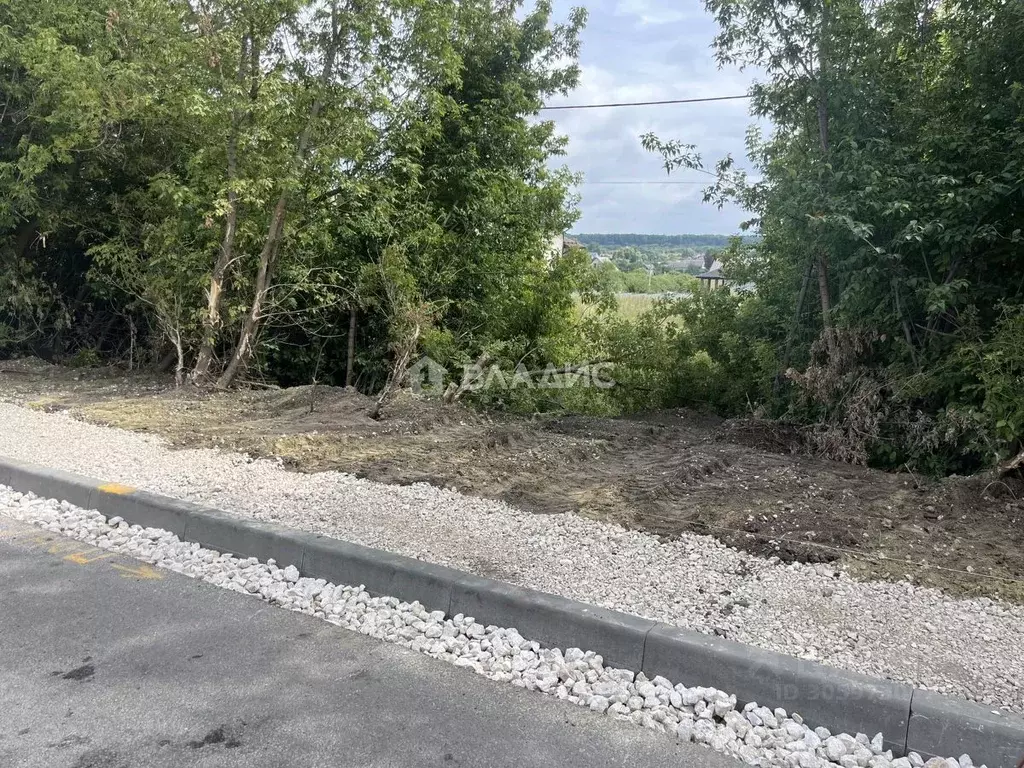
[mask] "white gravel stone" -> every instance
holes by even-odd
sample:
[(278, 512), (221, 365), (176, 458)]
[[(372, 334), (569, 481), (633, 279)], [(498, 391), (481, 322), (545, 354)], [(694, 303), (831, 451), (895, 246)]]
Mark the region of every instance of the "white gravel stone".
[(692, 720), (684, 719), (678, 723), (676, 730), (677, 737), (684, 742), (690, 742), (694, 740), (695, 723)]
[(591, 696), (589, 703), (589, 707), (591, 711), (599, 712), (603, 713), (609, 708), (610, 704), (609, 700), (602, 696)]
[(824, 745), (825, 755), (827, 759), (833, 762), (838, 762), (842, 757), (848, 753), (848, 748), (845, 742), (837, 736), (832, 736), (825, 740)]

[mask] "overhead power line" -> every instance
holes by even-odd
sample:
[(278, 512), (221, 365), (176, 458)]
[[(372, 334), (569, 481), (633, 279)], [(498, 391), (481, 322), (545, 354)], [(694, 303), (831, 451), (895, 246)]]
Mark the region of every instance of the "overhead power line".
[(637, 180), (624, 180), (622, 181), (586, 181), (580, 182), (584, 185), (704, 185), (708, 182), (694, 181), (659, 181)]
[(748, 94), (739, 95), (682, 99), (639, 102), (592, 104), (544, 106), (540, 110), (570, 110), (627, 107), (667, 105), (696, 103), (715, 102), (751, 98)]

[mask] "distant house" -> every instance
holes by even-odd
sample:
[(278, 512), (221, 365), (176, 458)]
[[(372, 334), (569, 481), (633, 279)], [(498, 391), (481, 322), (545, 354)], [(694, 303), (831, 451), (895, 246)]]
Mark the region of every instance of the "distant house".
[(546, 258), (549, 264), (551, 263), (572, 249), (577, 248), (586, 248), (577, 240), (563, 234), (558, 234), (551, 237), (547, 244), (546, 253)]
[(565, 235), (560, 233), (552, 236), (549, 240), (547, 244), (545, 256), (548, 263), (552, 263), (563, 254), (565, 245)]
[(713, 269), (697, 276), (705, 290), (716, 290), (728, 287), (732, 281), (724, 276), (720, 269)]
[[(546, 247), (544, 256), (548, 263), (552, 264), (574, 248), (581, 248), (586, 251), (587, 247), (577, 239), (571, 238), (565, 234), (553, 234), (549, 240)], [(592, 254), (591, 259), (594, 258)]]

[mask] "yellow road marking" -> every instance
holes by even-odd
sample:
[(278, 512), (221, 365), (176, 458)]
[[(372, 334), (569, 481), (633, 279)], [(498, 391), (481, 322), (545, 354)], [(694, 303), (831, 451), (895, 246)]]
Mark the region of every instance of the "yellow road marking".
[(87, 550), (80, 552), (73, 553), (64, 557), (65, 560), (81, 565), (85, 565), (90, 563), (96, 561), (116, 556), (116, 553), (103, 553), (93, 554), (94, 550)]
[[(16, 528), (0, 528), (0, 536), (10, 540), (17, 540), (19, 544), (27, 545), (29, 549), (40, 549), (55, 555), (64, 553), (71, 549), (80, 550), (63, 555), (63, 560), (80, 565), (84, 565), (116, 557), (122, 553), (105, 551), (91, 547), (82, 550), (83, 543), (54, 534), (31, 529), (23, 530)], [(111, 563), (111, 567), (121, 572), (122, 577), (146, 580), (163, 580), (165, 575), (160, 570), (143, 563), (133, 566)], [(124, 486), (116, 487), (128, 490), (112, 492), (131, 492), (135, 490)], [(55, 542), (55, 538), (64, 539)]]
[(98, 486), (98, 490), (113, 494), (122, 495), (127, 495), (135, 492), (136, 488), (118, 483), (109, 483)]
[(132, 567), (113, 564), (112, 567), (122, 572), (122, 577), (135, 577), (148, 580), (156, 580), (164, 578), (162, 574), (157, 570), (147, 565), (143, 564), (137, 567)]

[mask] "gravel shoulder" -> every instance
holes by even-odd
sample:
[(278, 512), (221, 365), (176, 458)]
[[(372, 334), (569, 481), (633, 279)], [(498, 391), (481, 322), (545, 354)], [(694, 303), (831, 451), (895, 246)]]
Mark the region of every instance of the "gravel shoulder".
[(769, 649), (954, 695), (1024, 713), (1024, 660), (1020, 656), (1024, 608), (987, 598), (958, 600), (908, 582), (861, 582), (833, 564), (785, 563), (736, 550), (709, 536), (686, 534), (670, 540), (572, 514), (534, 515), (496, 501), (475, 498), (424, 484), (388, 486), (334, 471), (306, 475), (287, 471), (280, 462), (210, 449), (172, 449), (163, 439), (84, 423), (58, 413), (52, 415), (0, 403), (0, 454), (212, 505), (236, 514), (269, 520), (481, 574)]
[(665, 411), (624, 418), (542, 415), (531, 418), (480, 411), (400, 392), (378, 420), (369, 417), (374, 401), (357, 392), (323, 386), (215, 391), (185, 387), (176, 390), (168, 377), (113, 368), (73, 369), (25, 359), (0, 362), (0, 400), (48, 411), (66, 411), (87, 422), (163, 436), (175, 447), (220, 449), (283, 461), (288, 469), (305, 472), (338, 471), (393, 485), (423, 483), (497, 501), (537, 514), (570, 513), (669, 538), (688, 533), (707, 534), (750, 554), (806, 563), (832, 563), (865, 580), (909, 580), (960, 597), (989, 597), (1024, 603), (1024, 476), (948, 478), (941, 481), (821, 460), (807, 454), (797, 431), (755, 420), (729, 422), (689, 410)]

